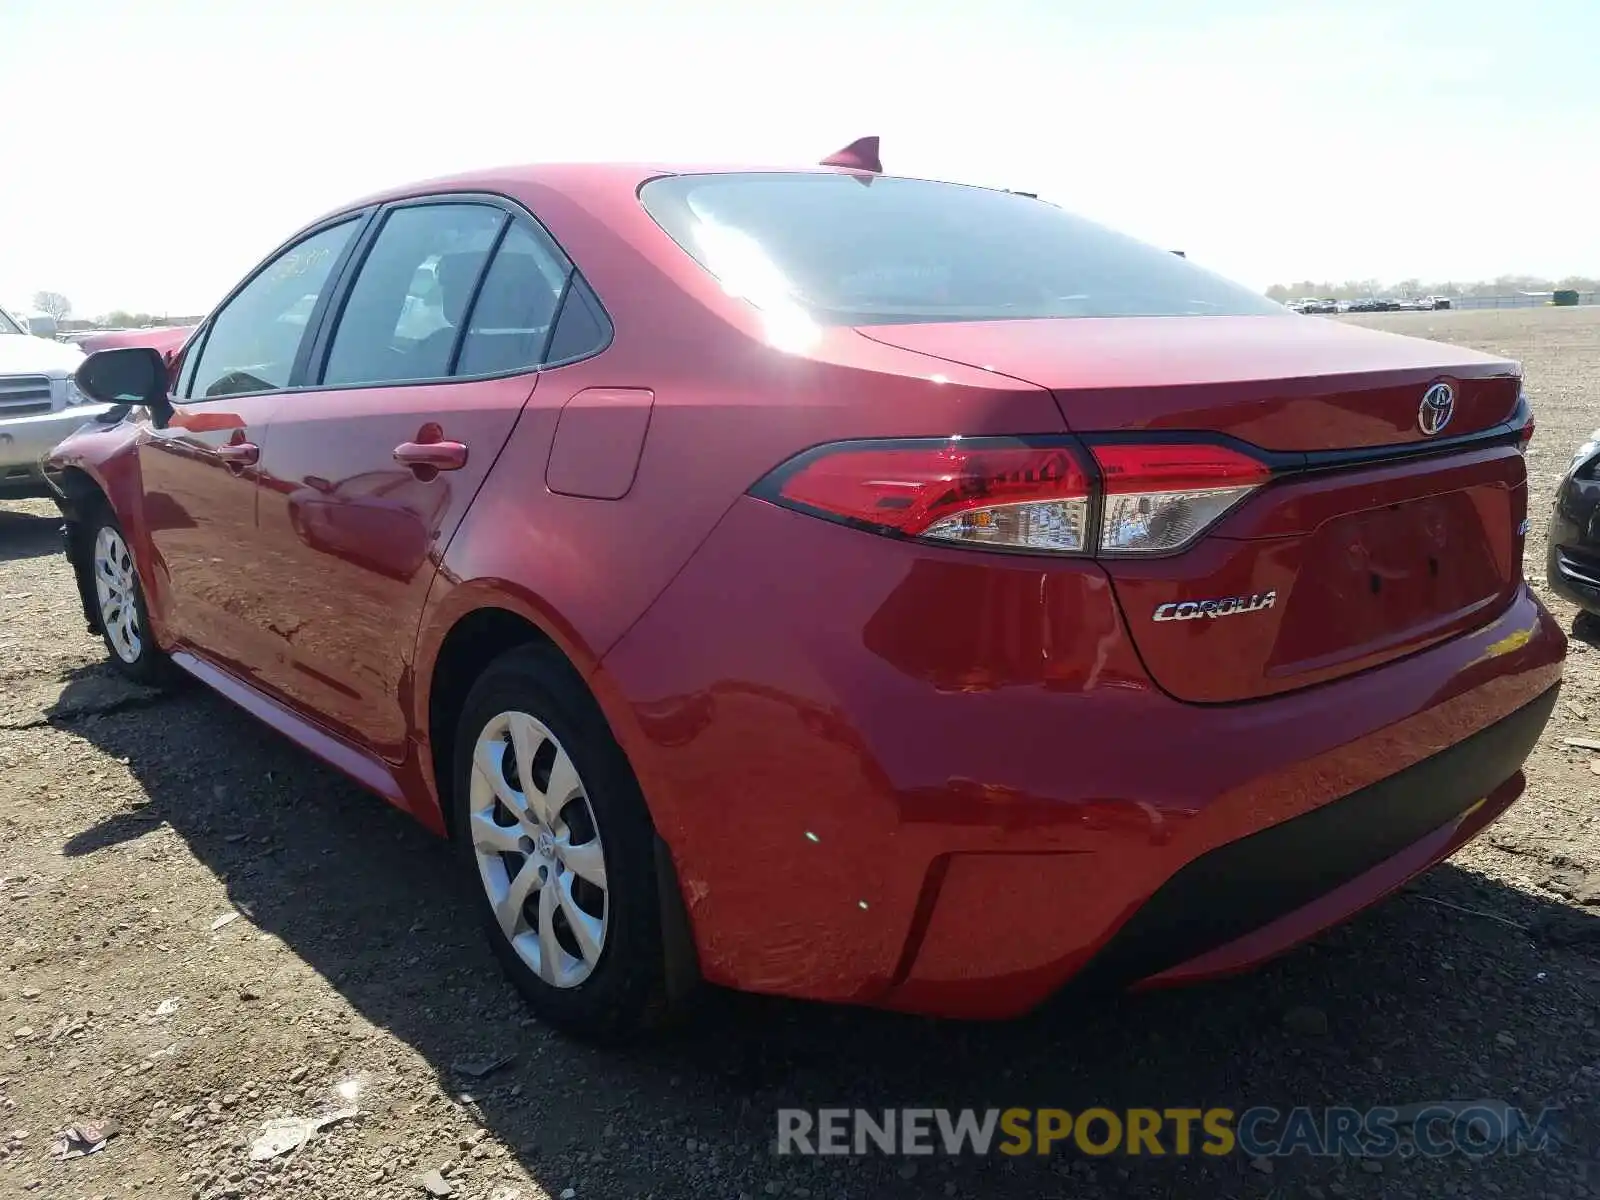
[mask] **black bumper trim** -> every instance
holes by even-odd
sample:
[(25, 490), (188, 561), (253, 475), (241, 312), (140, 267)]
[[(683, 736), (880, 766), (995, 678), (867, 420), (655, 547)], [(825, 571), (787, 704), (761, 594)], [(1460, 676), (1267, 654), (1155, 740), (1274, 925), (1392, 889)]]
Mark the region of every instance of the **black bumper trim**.
[(1169, 969), (1257, 930), (1357, 877), (1458, 818), (1520, 769), (1550, 717), (1559, 691), (1559, 683), (1533, 701), (1451, 747), (1366, 788), (1211, 851), (1181, 868), (1128, 920), (1074, 982), (1085, 987), (1121, 987)]
[(1593, 612), (1600, 612), (1600, 564), (1590, 561), (1595, 555), (1552, 542), (1548, 554), (1546, 581), (1554, 592), (1583, 609)]

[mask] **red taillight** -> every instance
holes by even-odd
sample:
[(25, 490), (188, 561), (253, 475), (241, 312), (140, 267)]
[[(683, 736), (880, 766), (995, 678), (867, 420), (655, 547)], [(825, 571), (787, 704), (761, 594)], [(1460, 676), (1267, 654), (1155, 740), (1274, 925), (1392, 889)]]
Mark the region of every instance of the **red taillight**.
[(1070, 554), (1134, 554), (1169, 552), (1185, 546), (1271, 476), (1268, 466), (1229, 447), (1201, 442), (1102, 443), (1091, 446), (1094, 472), (1077, 442), (1061, 438), (1044, 445), (1003, 438), (951, 439), (946, 440), (837, 444), (816, 449), (785, 465), (753, 490), (756, 495), (790, 507), (896, 535), (1003, 549)]
[(1191, 443), (1104, 443), (1091, 448), (1103, 481), (1105, 497), (1098, 549), (1106, 553), (1157, 553), (1173, 551), (1187, 545), (1247, 495), (1266, 482), (1272, 473), (1264, 463), (1225, 446), (1195, 441)]
[(1157, 491), (1173, 492), (1260, 485), (1270, 476), (1270, 468), (1255, 459), (1225, 446), (1197, 443), (1106, 443), (1093, 446), (1093, 454), (1102, 474), (1105, 490), (1110, 494)]
[(1517, 409), (1514, 419), (1521, 422), (1518, 428), (1518, 446), (1521, 453), (1526, 453), (1535, 431), (1535, 417), (1531, 406), (1525, 394), (1520, 394)]
[(901, 535), (994, 546), (1070, 553), (1083, 551), (1091, 484), (1083, 466), (1069, 446), (1031, 446), (1008, 440), (954, 438), (937, 442), (833, 446), (813, 452), (781, 471), (766, 490), (770, 499)]

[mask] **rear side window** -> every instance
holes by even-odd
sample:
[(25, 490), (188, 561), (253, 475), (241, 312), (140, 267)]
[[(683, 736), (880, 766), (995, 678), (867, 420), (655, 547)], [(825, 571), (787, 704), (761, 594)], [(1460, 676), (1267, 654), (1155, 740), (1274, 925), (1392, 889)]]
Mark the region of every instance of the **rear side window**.
[(1170, 252), (1147, 245), (1029, 197), (970, 186), (900, 178), (802, 172), (681, 175), (652, 180), (639, 193), (646, 210), (680, 245), (725, 286), (763, 309), (798, 304), (822, 323), (848, 325), (1065, 317), (1274, 314), (1283, 308)]
[(545, 361), (550, 365), (559, 365), (590, 356), (605, 348), (611, 338), (612, 328), (603, 308), (583, 277), (575, 272), (549, 344)]
[(455, 374), (464, 376), (503, 373), (539, 366), (570, 270), (566, 260), (540, 232), (519, 220), (507, 232), (494, 257), (471, 312)]
[(472, 303), (492, 249), (508, 217), (502, 210), (486, 205), (451, 203), (400, 207), (389, 213), (351, 288), (332, 339), (323, 376), (324, 385), (379, 384), (448, 377), (459, 329)]

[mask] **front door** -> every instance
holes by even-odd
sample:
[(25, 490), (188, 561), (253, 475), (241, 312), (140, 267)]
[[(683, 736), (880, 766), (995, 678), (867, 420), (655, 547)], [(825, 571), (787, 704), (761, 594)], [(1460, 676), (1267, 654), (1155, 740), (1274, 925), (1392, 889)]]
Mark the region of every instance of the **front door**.
[(288, 385), (317, 301), (361, 221), (353, 218), (317, 231), (272, 258), (223, 304), (187, 348), (169, 421), (146, 419), (138, 441), (142, 527), (148, 531), (153, 560), (142, 567), (153, 622), (169, 641), (175, 640), (246, 677), (257, 676), (265, 649), (253, 587), (258, 463), (265, 441), (267, 424)]
[(273, 416), (260, 464), (261, 625), (274, 645), (271, 687), (331, 730), (393, 762), (404, 758), (412, 655), (423, 605), (443, 550), (509, 436), (537, 380), (536, 367), (569, 268), (539, 229), (494, 202), (455, 199), (400, 203), (383, 213), (336, 321), (319, 341), (309, 369), (319, 385), (286, 395)]

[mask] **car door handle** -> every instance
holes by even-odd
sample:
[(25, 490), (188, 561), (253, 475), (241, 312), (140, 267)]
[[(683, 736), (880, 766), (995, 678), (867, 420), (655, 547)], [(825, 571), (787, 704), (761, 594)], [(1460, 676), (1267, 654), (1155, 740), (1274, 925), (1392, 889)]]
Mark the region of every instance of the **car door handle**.
[(466, 465), (468, 458), (468, 447), (460, 442), (444, 440), (421, 442), (406, 442), (394, 448), (393, 455), (396, 461), (416, 469), (431, 469), (435, 471), (460, 470)]
[(259, 449), (257, 445), (247, 442), (234, 442), (215, 447), (216, 456), (231, 465), (253, 465), (259, 461)]

